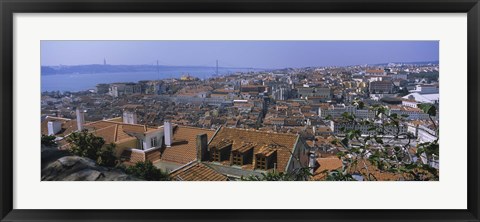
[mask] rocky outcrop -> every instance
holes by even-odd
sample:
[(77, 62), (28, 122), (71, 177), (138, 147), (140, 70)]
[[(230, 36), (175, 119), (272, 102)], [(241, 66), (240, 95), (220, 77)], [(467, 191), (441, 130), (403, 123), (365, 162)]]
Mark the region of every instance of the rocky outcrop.
[(122, 181), (139, 180), (126, 174), (121, 170), (117, 169), (99, 166), (92, 160), (87, 158), (76, 156), (71, 156), (68, 152), (56, 149), (57, 148), (42, 147), (42, 165), (41, 176), (43, 181)]

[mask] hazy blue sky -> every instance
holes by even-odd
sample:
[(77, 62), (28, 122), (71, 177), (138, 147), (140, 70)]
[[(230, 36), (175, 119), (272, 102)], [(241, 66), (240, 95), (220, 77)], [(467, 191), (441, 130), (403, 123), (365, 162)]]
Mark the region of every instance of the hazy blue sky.
[(439, 41), (433, 41), (41, 41), (41, 65), (59, 65), (102, 64), (104, 57), (108, 64), (114, 65), (147, 64), (156, 64), (157, 59), (161, 65), (186, 65), (215, 66), (215, 61), (219, 59), (219, 66), (232, 67), (274, 68), (320, 66), (335, 66), (392, 62), (434, 61), (439, 59)]

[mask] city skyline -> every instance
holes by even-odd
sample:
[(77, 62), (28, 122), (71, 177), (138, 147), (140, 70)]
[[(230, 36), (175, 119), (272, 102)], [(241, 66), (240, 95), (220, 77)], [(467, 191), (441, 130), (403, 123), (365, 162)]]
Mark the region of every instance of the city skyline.
[[(42, 43), (42, 61), (90, 63), (82, 66), (41, 67), (41, 121), (42, 177), (43, 181), (222, 181), (439, 181), (440, 153), (439, 146), (440, 68), (437, 41), (120, 41), (64, 42), (48, 41)], [(232, 67), (274, 67), (270, 68), (236, 68)], [(58, 159), (50, 158), (57, 151)], [(127, 66), (126, 63), (147, 65)], [(215, 67), (218, 58), (220, 67)]]
[(345, 66), (386, 63), (393, 62), (416, 62), (439, 61), (439, 41), (434, 41), (163, 41), (41, 41), (41, 66), (78, 65), (103, 64), (105, 58), (108, 65), (156, 65), (157, 61), (164, 66), (198, 66), (213, 67), (218, 59), (220, 67), (237, 67), (270, 69), (293, 68), (324, 66)]

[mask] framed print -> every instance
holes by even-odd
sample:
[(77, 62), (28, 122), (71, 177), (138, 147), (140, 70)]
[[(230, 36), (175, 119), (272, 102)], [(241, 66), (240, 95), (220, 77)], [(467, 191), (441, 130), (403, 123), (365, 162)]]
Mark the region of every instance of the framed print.
[(174, 1), (39, 1), (2, 1), (1, 117), (1, 221), (74, 220), (184, 221), (207, 220), (306, 220), (479, 221), (478, 122), (478, 1), (337, 1)]

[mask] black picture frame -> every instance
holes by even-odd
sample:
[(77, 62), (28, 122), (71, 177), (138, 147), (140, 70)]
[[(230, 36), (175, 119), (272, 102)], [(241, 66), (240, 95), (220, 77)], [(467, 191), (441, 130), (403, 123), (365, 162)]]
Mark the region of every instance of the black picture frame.
[[(0, 163), (0, 215), (1, 221), (160, 221), (221, 221), (225, 220), (244, 221), (295, 221), (299, 220), (314, 221), (370, 221), (374, 220), (411, 221), (479, 221), (479, 159), (479, 102), (479, 47), (480, 5), (478, 0), (319, 0), (202, 0), (86, 0), (82, 1), (52, 0), (0, 0), (1, 20), (1, 36), (0, 47), (2, 51), (0, 63), (1, 71), (1, 94), (0, 145)], [(13, 209), (13, 127), (13, 61), (13, 13), (84, 13), (121, 13), (186, 12), (200, 13), (204, 12), (215, 13), (276, 13), (285, 12), (358, 13), (467, 13), (468, 28), (468, 206), (467, 210), (23, 210)]]

